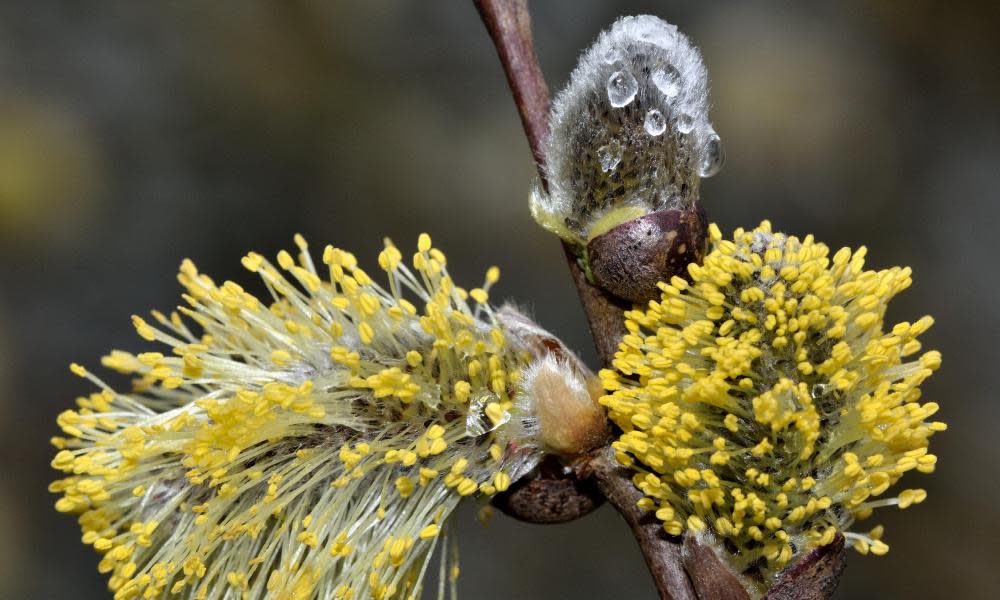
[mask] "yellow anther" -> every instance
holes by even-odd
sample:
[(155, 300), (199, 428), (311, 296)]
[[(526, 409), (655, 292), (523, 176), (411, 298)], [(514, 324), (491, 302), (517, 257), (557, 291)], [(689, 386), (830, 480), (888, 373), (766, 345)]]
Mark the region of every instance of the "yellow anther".
[(418, 252), (428, 252), (431, 248), (432, 244), (431, 239), (429, 235), (425, 233), (421, 233), (418, 237)]

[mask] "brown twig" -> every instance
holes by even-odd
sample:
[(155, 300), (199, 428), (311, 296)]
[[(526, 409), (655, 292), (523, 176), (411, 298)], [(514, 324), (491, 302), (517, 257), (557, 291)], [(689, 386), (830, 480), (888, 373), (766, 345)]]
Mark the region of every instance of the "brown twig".
[(535, 52), (527, 0), (473, 0), (496, 48), (514, 98), (531, 151), (543, 182), (545, 181), (543, 146), (549, 135), (549, 93)]
[(661, 523), (650, 513), (640, 508), (637, 503), (643, 496), (642, 492), (633, 484), (629, 472), (616, 462), (611, 448), (607, 447), (597, 452), (589, 462), (592, 475), (599, 489), (627, 522), (640, 547), (662, 600), (698, 600), (698, 596), (684, 570), (681, 545), (665, 535)]

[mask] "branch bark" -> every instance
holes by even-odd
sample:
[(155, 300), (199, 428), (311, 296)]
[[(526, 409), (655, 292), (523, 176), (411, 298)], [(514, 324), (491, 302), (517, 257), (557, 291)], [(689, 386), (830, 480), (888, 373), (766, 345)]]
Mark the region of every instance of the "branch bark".
[(544, 185), (545, 179), (543, 146), (549, 135), (549, 93), (535, 52), (527, 0), (474, 0), (475, 5), (494, 43), (513, 95), (532, 154)]
[(634, 486), (629, 471), (617, 464), (610, 446), (597, 452), (588, 463), (599, 490), (619, 512), (631, 529), (638, 543), (654, 581), (661, 600), (699, 600), (684, 568), (681, 545), (667, 537), (660, 522), (650, 513), (640, 508), (637, 503), (643, 496), (642, 492)]

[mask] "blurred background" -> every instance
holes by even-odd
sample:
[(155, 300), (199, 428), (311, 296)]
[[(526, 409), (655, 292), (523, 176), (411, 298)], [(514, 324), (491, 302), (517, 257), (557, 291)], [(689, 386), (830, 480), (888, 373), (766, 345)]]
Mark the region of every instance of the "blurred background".
[[(498, 294), (518, 300), (594, 365), (595, 356), (558, 244), (530, 221), (526, 199), (533, 166), (495, 54), (470, 2), (94, 2), (6, 0), (0, 11), (0, 598), (81, 599), (109, 598), (93, 550), (82, 546), (74, 519), (54, 512), (48, 492), (55, 415), (90, 388), (66, 369), (73, 359), (94, 366), (109, 348), (142, 349), (128, 316), (179, 302), (175, 268), (187, 256), (216, 279), (248, 280), (238, 261), (249, 248), (272, 255), (300, 231), (318, 247), (330, 241), (373, 261), (385, 235), (408, 247), (426, 230), (449, 255), (458, 282), (476, 282), (494, 262), (504, 270)], [(728, 165), (701, 188), (705, 207), (725, 232), (769, 217), (780, 231), (814, 234), (832, 246), (868, 244), (871, 267), (911, 264), (915, 285), (894, 302), (888, 318), (895, 322), (933, 313), (938, 323), (923, 339), (945, 354), (944, 368), (924, 386), (925, 397), (939, 402), (950, 430), (933, 438), (939, 472), (908, 482), (929, 489), (929, 501), (909, 511), (880, 511), (892, 550), (885, 558), (851, 556), (838, 598), (993, 598), (1000, 587), (1000, 504), (997, 382), (991, 379), (1000, 358), (997, 268), (1000, 173), (1000, 11), (996, 2), (713, 3), (536, 1), (532, 7), (541, 62), (552, 89), (562, 87), (581, 50), (619, 14), (653, 13), (674, 22), (702, 48), (713, 80), (714, 123), (728, 150)], [(653, 599), (655, 591), (628, 530), (610, 507), (565, 526), (528, 526), (499, 516), (484, 530), (469, 507), (458, 515), (463, 539), (461, 590), (467, 599)]]

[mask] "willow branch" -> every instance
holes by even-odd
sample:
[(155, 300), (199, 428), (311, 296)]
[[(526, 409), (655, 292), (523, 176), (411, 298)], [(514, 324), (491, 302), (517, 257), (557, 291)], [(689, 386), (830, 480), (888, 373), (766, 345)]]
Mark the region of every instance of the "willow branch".
[[(546, 174), (543, 148), (549, 133), (549, 95), (535, 52), (526, 0), (475, 0), (475, 4), (494, 43), (518, 109), (526, 136), (544, 186)], [(615, 464), (609, 448), (601, 449), (585, 470), (592, 474), (600, 490), (621, 514), (632, 529), (654, 578), (660, 597), (664, 600), (698, 600), (684, 569), (680, 545), (666, 537), (660, 525), (648, 519), (636, 505), (641, 493), (634, 486), (628, 473)], [(606, 366), (610, 363), (624, 330), (622, 311), (630, 307), (628, 302), (614, 297), (588, 282), (574, 255), (564, 244), (565, 255), (601, 360)]]
[(638, 543), (662, 600), (699, 600), (684, 569), (681, 545), (664, 535), (662, 525), (653, 514), (640, 508), (637, 504), (644, 494), (632, 483), (629, 471), (617, 464), (610, 446), (598, 451), (588, 463), (592, 477), (598, 488), (619, 512), (629, 526)]
[(515, 101), (529, 145), (543, 183), (545, 179), (543, 146), (549, 135), (549, 93), (535, 52), (527, 0), (473, 0), (494, 43)]
[[(549, 134), (549, 93), (535, 52), (527, 0), (473, 0), (495, 46), (513, 96), (542, 184), (546, 186), (546, 171), (544, 146)], [(564, 243), (564, 252), (602, 364), (609, 365), (624, 330), (623, 311), (629, 308), (629, 303), (613, 296), (588, 282), (571, 249)]]
[[(745, 600), (749, 597), (743, 576), (734, 573), (711, 540), (689, 535), (681, 542), (664, 534), (661, 523), (636, 505), (643, 495), (633, 484), (629, 471), (618, 465), (610, 447), (595, 449), (590, 457), (574, 465), (578, 480), (569, 485), (561, 481), (554, 487), (542, 477), (523, 486), (525, 490), (519, 499), (530, 508), (507, 511), (530, 522), (560, 522), (587, 512), (601, 500), (596, 495), (603, 495), (619, 512), (631, 528), (651, 572), (661, 600)], [(495, 45), (513, 95), (543, 186), (547, 187), (544, 149), (549, 133), (549, 96), (534, 49), (527, 0), (474, 0)], [(825, 600), (831, 596), (844, 567), (844, 540), (839, 536), (835, 543), (816, 549), (783, 573), (765, 596), (766, 600)], [(578, 264), (576, 254), (564, 243), (565, 256), (602, 363), (609, 367), (624, 331), (623, 311), (631, 304), (591, 284)], [(700, 230), (704, 238), (705, 216), (697, 204), (689, 215), (690, 223), (682, 219), (668, 225), (664, 235), (687, 236), (694, 242)], [(649, 255), (649, 261), (670, 266), (701, 259), (696, 253), (677, 257)], [(614, 258), (628, 261), (642, 258), (623, 254)], [(581, 484), (589, 479), (597, 487), (596, 492)], [(570, 510), (565, 510), (553, 504), (569, 504)], [(539, 519), (536, 514), (540, 509), (546, 518)]]

